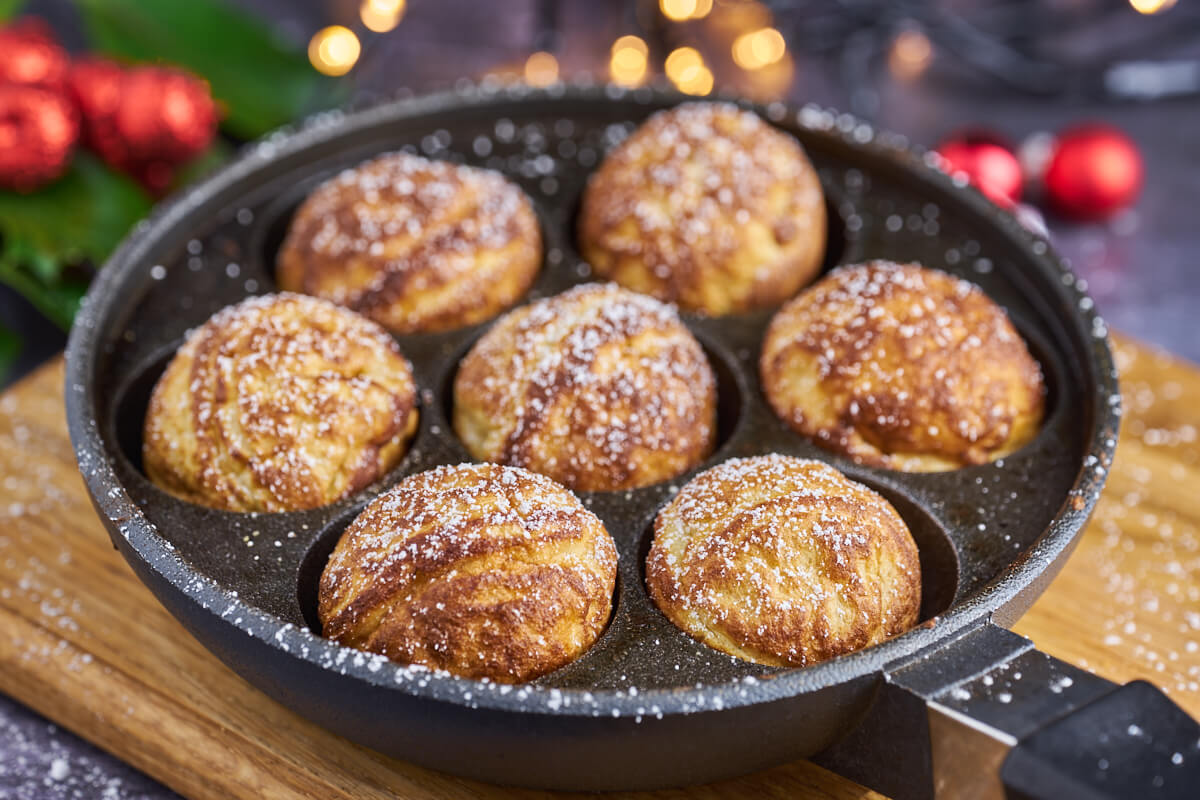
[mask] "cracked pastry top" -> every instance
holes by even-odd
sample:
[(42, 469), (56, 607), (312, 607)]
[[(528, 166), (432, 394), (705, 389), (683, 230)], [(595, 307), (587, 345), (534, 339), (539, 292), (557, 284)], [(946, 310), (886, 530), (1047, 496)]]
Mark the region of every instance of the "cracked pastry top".
[(751, 662), (779, 666), (805, 666), (866, 647), (908, 630), (917, 622), (922, 591), (918, 550), (902, 518), (884, 498), (821, 462), (779, 455), (729, 460), (694, 477), (656, 517), (652, 544), (646, 563), (647, 589), (657, 606), (682, 631), (717, 650)]
[(815, 277), (823, 258), (827, 237), (825, 200), (817, 175), (798, 140), (732, 104), (693, 102), (653, 115), (610, 153), (589, 180), (582, 202), (579, 226), (580, 249), (598, 276), (678, 305), (682, 310), (719, 315), (778, 305)]
[(770, 322), (761, 354), (760, 370), (764, 392), (775, 413), (791, 427), (826, 448), (864, 464), (912, 472), (941, 471), (993, 461), (1022, 447), (1035, 436), (1043, 417), (1045, 392), (1041, 370), (1003, 309), (970, 282), (919, 265), (874, 261), (838, 268), (783, 307)]
[(713, 449), (716, 430), (716, 380), (704, 352), (672, 308), (652, 298), (609, 284), (587, 284), (510, 312), (487, 332), (461, 362), (454, 383), (453, 429), (475, 459), (520, 466), (549, 476), (575, 490), (594, 491), (636, 488), (669, 479), (701, 462)]
[(324, 634), (344, 645), (378, 653), (402, 664), (417, 664), (465, 677), (509, 683), (526, 682), (574, 660), (598, 638), (610, 618), (618, 552), (603, 523), (566, 489), (547, 478), (518, 468), (489, 464), (468, 464), (438, 468), (409, 477), (375, 500), (346, 529), (329, 558), (319, 583), (318, 612)]
[(276, 279), (281, 288), (324, 298), (364, 314), (395, 333), (433, 332), (459, 328), (489, 319), (516, 302), (534, 281), (541, 261), (541, 234), (531, 203), (522, 190), (498, 172), (392, 152), (345, 171), (317, 187), (297, 210), (278, 255)]
[(229, 511), (285, 511), (307, 509), (331, 503), (372, 483), (400, 460), (417, 425), (416, 394), (410, 366), (390, 336), (376, 324), (352, 312), (316, 298), (284, 293), (251, 298), (223, 309), (190, 334), (153, 389), (144, 425), (143, 464), (148, 478), (164, 490), (187, 501)]

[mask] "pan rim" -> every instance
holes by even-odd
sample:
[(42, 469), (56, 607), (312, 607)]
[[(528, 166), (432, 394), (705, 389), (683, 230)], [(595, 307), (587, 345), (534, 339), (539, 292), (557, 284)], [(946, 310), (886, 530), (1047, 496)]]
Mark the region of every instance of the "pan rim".
[(101, 437), (92, 387), (101, 356), (96, 333), (120, 299), (120, 289), (158, 238), (186, 220), (191, 210), (247, 179), (276, 160), (334, 140), (350, 132), (465, 106), (510, 108), (551, 101), (597, 102), (630, 99), (661, 105), (696, 99), (657, 87), (629, 90), (584, 80), (542, 89), (461, 82), (456, 89), (382, 103), (363, 110), (321, 112), (294, 129), (284, 128), (250, 145), (229, 165), (159, 206), (131, 232), (105, 264), (84, 300), (67, 345), (65, 392), (69, 434), (85, 483), (97, 509), (130, 545), (123, 552), (229, 629), (318, 669), (418, 699), (496, 711), (584, 716), (635, 716), (702, 712), (762, 703), (881, 674), (924, 651), (934, 652), (965, 631), (988, 621), (1031, 591), (1040, 592), (1039, 581), (1074, 545), (1098, 499), (1115, 449), (1120, 406), (1115, 367), (1106, 325), (1067, 266), (1045, 239), (1033, 234), (958, 177), (944, 172), (937, 156), (912, 147), (904, 137), (881, 132), (854, 117), (812, 106), (759, 105), (728, 94), (714, 94), (709, 100), (732, 102), (776, 121), (782, 111), (814, 135), (839, 137), (851, 146), (892, 160), (911, 177), (957, 196), (969, 211), (987, 219), (995, 232), (1038, 264), (1038, 269), (1055, 281), (1064, 310), (1060, 320), (1089, 356), (1080, 367), (1091, 380), (1091, 428), (1084, 437), (1086, 452), (1075, 480), (1058, 513), (1036, 541), (976, 594), (952, 606), (934, 621), (875, 646), (822, 663), (761, 678), (665, 689), (563, 689), (537, 685), (507, 686), (397, 665), (341, 646), (246, 603), (213, 580), (191, 569), (144, 515), (118, 477)]

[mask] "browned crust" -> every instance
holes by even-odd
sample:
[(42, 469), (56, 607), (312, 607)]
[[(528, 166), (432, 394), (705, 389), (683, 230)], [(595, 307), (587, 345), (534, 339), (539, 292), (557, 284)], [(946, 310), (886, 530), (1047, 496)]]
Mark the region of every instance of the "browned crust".
[(190, 335), (154, 387), (144, 425), (143, 462), (147, 477), (168, 492), (192, 502), (232, 511), (282, 511), (311, 508), (333, 502), (370, 484), (401, 459), (417, 423), (416, 396), (410, 366), (388, 334), (368, 320), (325, 301), (299, 295), (279, 294), (252, 298), (222, 310)]
[(615, 545), (602, 524), (570, 492), (546, 478), (518, 469), (493, 465), (464, 465), (440, 468), (412, 476), (372, 502), (342, 535), (321, 576), (317, 609), (324, 633), (344, 645), (379, 653), (404, 664), (419, 664), (467, 677), (510, 683), (527, 681), (574, 660), (597, 639), (610, 617), (617, 559)]
[(1034, 438), (1045, 410), (1042, 371), (1002, 308), (971, 283), (918, 265), (876, 261), (836, 269), (779, 311), (768, 328), (760, 360), (761, 383), (774, 412), (794, 429), (827, 448), (867, 464), (909, 471), (935, 471), (985, 463), (1015, 451)]
[(646, 564), (647, 587), (656, 604), (675, 625), (698, 640), (736, 657), (764, 664), (805, 666), (872, 645), (911, 628), (918, 620), (921, 592), (919, 551), (900, 516), (882, 497), (823, 463), (774, 455), (728, 461), (695, 477), (656, 518), (654, 538)]
[(530, 202), (523, 192), (499, 173), (392, 152), (344, 172), (318, 187), (297, 210), (278, 256), (277, 280), (282, 289), (316, 295), (358, 311), (397, 333), (426, 332), (458, 328), (488, 319), (515, 303), (534, 281), (541, 259), (541, 233)]
[(775, 305), (788, 298), (815, 276), (825, 251), (826, 213), (820, 182), (798, 141), (767, 124), (754, 114), (726, 103), (688, 103), (654, 115), (610, 153), (591, 177), (583, 198), (579, 226), (581, 250), (598, 275), (690, 310), (716, 315)]
[(548, 475), (574, 489), (590, 491), (635, 488), (668, 479), (688, 470), (712, 451), (716, 428), (716, 381), (702, 348), (670, 308), (651, 298), (608, 285), (586, 285), (506, 314), (471, 350), (460, 365), (454, 384), (454, 428), (474, 458), (523, 467)]

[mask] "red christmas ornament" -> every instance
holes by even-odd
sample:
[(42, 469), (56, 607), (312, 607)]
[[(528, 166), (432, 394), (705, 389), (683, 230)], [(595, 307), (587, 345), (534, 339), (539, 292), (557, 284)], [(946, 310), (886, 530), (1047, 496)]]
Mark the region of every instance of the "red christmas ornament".
[(71, 71), (70, 86), (84, 117), (86, 142), (108, 163), (132, 175), (155, 194), (165, 191), (177, 166), (203, 151), (210, 143), (216, 131), (217, 119), (216, 107), (205, 83), (183, 72), (159, 67), (139, 67), (126, 70), (111, 61), (92, 59), (77, 63)]
[(38, 18), (25, 18), (12, 25), (0, 28), (0, 82), (36, 85), (54, 89), (61, 89), (69, 68), (69, 57), (53, 37), (47, 25)]
[(9, 83), (0, 85), (0, 187), (28, 193), (65, 172), (72, 149), (79, 136), (79, 123), (74, 106), (61, 94), (41, 87)]
[(1056, 148), (1050, 159), (1044, 178), (1046, 196), (1052, 206), (1063, 215), (1079, 220), (1103, 220), (1130, 206), (1140, 191), (1143, 178), (1143, 162), (1137, 146), (1121, 131), (1104, 124), (1085, 124), (1068, 129), (1059, 135)]
[(963, 172), (976, 187), (992, 201), (1006, 208), (1010, 208), (1020, 200), (1022, 191), (1022, 174), (1020, 165), (1011, 148), (999, 138), (985, 132), (971, 131), (954, 136), (942, 142), (936, 149), (946, 162), (950, 170)]
[(110, 164), (122, 164), (128, 160), (128, 149), (116, 131), (115, 116), (121, 101), (122, 80), (124, 71), (116, 62), (98, 58), (79, 60), (73, 64), (68, 76), (68, 86), (82, 116), (83, 142)]

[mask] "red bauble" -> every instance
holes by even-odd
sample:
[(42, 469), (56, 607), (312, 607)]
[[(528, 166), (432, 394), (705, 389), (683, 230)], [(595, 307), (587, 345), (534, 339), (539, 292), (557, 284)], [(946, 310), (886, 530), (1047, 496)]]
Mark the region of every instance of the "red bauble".
[(85, 120), (85, 140), (106, 162), (130, 174), (154, 193), (161, 193), (168, 188), (176, 167), (203, 151), (212, 141), (217, 125), (216, 107), (205, 83), (183, 72), (159, 67), (139, 67), (127, 70), (110, 61), (92, 59), (77, 63), (71, 71), (70, 86)]
[(1063, 215), (1080, 220), (1103, 220), (1130, 206), (1141, 189), (1143, 177), (1143, 162), (1138, 148), (1124, 133), (1110, 126), (1101, 124), (1087, 124), (1070, 128), (1059, 135), (1056, 148), (1049, 162), (1044, 178), (1046, 196), (1052, 206)]
[(935, 149), (947, 163), (949, 171), (962, 171), (977, 188), (994, 202), (1009, 209), (1020, 200), (1022, 191), (1022, 174), (1019, 162), (1012, 150), (998, 137), (979, 132), (967, 132), (947, 139)]
[(71, 152), (79, 136), (79, 122), (74, 106), (63, 95), (42, 87), (9, 83), (0, 85), (0, 187), (28, 193), (65, 172)]
[(118, 130), (139, 160), (179, 164), (197, 155), (209, 145), (216, 130), (217, 118), (216, 108), (206, 83), (186, 73), (158, 67), (138, 67), (127, 72), (122, 87), (122, 101), (117, 110), (116, 121)]
[(47, 25), (39, 19), (25, 18), (12, 25), (0, 29), (0, 83), (13, 83), (42, 86), (53, 89), (61, 89), (69, 67), (69, 57), (53, 37)]
[(68, 86), (82, 116), (83, 141), (107, 162), (115, 165), (128, 161), (128, 149), (117, 133), (115, 118), (117, 109), (121, 102), (122, 81), (125, 70), (115, 62), (98, 58), (79, 60), (72, 65), (68, 78)]

